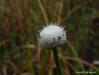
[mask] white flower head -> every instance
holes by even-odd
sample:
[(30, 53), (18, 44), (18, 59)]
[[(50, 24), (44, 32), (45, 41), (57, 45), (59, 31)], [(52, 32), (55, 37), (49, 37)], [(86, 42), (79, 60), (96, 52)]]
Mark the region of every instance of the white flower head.
[(65, 43), (66, 41), (66, 31), (64, 31), (64, 27), (56, 25), (57, 24), (52, 24), (52, 23), (44, 27), (43, 28), (40, 32), (39, 30), (38, 39), (39, 43), (40, 41), (41, 46), (43, 46), (45, 48), (54, 48), (59, 46)]

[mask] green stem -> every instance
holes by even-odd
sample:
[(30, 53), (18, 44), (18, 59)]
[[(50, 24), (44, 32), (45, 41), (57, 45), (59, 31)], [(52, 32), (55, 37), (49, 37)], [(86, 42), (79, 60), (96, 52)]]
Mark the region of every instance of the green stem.
[(59, 59), (58, 57), (58, 53), (57, 48), (54, 48), (53, 51), (54, 59), (55, 61), (58, 74), (59, 75), (63, 75), (62, 72)]

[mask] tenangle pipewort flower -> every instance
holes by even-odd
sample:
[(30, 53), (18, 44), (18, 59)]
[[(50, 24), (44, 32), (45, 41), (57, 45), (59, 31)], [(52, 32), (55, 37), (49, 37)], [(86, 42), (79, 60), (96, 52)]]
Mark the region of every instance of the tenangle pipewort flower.
[(38, 41), (40, 42), (41, 46), (45, 47), (43, 48), (48, 48), (49, 49), (57, 47), (65, 43), (66, 41), (66, 30), (65, 32), (64, 27), (54, 24), (50, 23), (52, 24), (46, 25), (48, 26), (43, 27), (43, 29), (39, 31), (39, 33), (37, 37), (38, 37)]

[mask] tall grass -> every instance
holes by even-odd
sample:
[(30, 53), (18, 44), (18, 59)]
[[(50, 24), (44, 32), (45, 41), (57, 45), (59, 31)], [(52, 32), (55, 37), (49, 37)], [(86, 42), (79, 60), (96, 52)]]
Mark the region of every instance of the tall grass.
[(67, 40), (65, 45), (58, 49), (59, 55), (61, 61), (62, 71), (67, 75), (74, 75), (76, 70), (77, 71), (86, 70), (85, 66), (87, 66), (89, 71), (93, 70), (98, 72), (99, 71), (99, 67), (92, 64), (93, 60), (99, 60), (99, 53), (98, 49), (99, 49), (98, 35), (98, 31), (99, 25), (98, 27), (99, 22), (94, 21), (97, 16), (99, 18), (98, 4), (98, 0), (75, 0), (77, 1), (71, 0), (23, 0), (0, 0), (0, 75), (13, 75), (11, 74), (20, 75), (29, 75), (27, 74), (34, 75), (56, 75), (57, 71), (56, 68), (51, 51), (44, 49), (40, 46), (37, 40), (37, 34), (38, 30), (46, 24), (53, 22), (53, 23), (57, 23), (63, 26), (64, 26), (67, 31)]

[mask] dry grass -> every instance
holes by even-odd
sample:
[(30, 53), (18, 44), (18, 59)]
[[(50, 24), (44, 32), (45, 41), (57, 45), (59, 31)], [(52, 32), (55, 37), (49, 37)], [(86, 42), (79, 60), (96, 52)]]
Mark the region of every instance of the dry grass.
[[(95, 14), (93, 13), (98, 13), (97, 5), (95, 5), (97, 1), (93, 2), (92, 0), (85, 1), (87, 0), (79, 0), (75, 1), (71, 0), (32, 0), (0, 0), (0, 75), (56, 75), (57, 72), (55, 63), (53, 59), (53, 55), (51, 50), (44, 49), (42, 48), (37, 40), (37, 32), (43, 25), (48, 24), (52, 22), (65, 26), (67, 31), (67, 40), (65, 45), (57, 49), (59, 53), (60, 60), (62, 64), (62, 69), (65, 75), (75, 75), (75, 72), (81, 70), (86, 70), (85, 66), (87, 66), (89, 71), (99, 71), (99, 67), (92, 64), (94, 60), (98, 59), (99, 55), (98, 54), (98, 39), (96, 38), (98, 33), (97, 25), (96, 24), (96, 28), (93, 27), (92, 21)], [(95, 41), (92, 39), (96, 37)], [(89, 46), (91, 45), (89, 44), (95, 44), (93, 45)], [(94, 22), (97, 24), (96, 21)], [(98, 14), (97, 17), (99, 16)]]

